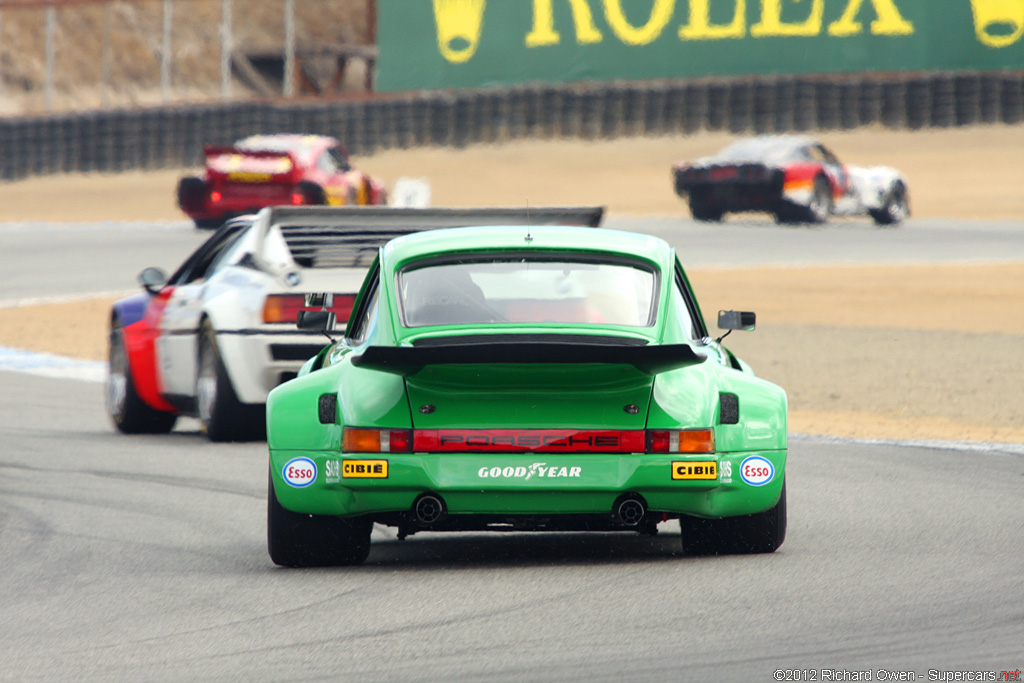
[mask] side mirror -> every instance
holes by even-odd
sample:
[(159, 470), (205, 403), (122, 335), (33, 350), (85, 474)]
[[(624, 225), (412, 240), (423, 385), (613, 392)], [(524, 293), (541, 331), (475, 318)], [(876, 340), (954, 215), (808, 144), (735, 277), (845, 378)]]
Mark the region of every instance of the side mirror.
[(335, 313), (328, 311), (298, 311), (296, 323), (299, 329), (314, 331), (325, 332), (333, 328), (335, 324)]
[(147, 267), (138, 274), (137, 280), (142, 287), (149, 293), (154, 294), (166, 283), (167, 277), (165, 273), (162, 269), (154, 267)]
[(718, 312), (718, 328), (728, 330), (739, 330), (750, 331), (755, 329), (756, 315), (754, 312), (750, 312), (729, 310), (723, 310)]

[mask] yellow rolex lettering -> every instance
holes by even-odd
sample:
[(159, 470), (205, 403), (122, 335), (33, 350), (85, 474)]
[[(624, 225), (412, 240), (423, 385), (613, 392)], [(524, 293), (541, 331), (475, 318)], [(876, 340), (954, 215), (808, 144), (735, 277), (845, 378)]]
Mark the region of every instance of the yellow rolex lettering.
[(761, 20), (750, 28), (751, 36), (756, 37), (783, 36), (815, 36), (820, 34), (822, 27), (822, 19), (824, 11), (824, 0), (811, 0), (810, 15), (804, 22), (782, 22), (783, 2), (792, 2), (798, 4), (806, 4), (806, 0), (762, 0)]
[(473, 57), (478, 46), (482, 28), (486, 0), (433, 0), (439, 50), (443, 57), (451, 63), (465, 63)]
[[(560, 33), (554, 29), (554, 21), (553, 0), (533, 0), (533, 23), (531, 32), (526, 36), (525, 43), (527, 47), (538, 47), (558, 44), (560, 40)], [(593, 17), (588, 0), (568, 0), (575, 25), (576, 41), (580, 45), (597, 43), (601, 42), (603, 37), (594, 24)]]
[(1011, 45), (1019, 40), (1024, 34), (1024, 0), (971, 0), (976, 37), (984, 45), (994, 48), (1002, 48)]
[(606, 19), (616, 36), (624, 43), (630, 45), (646, 45), (658, 38), (672, 17), (675, 4), (675, 0), (655, 0), (652, 9), (651, 15), (646, 24), (637, 28), (631, 24), (626, 17), (622, 7), (622, 0), (604, 0), (604, 7)]
[(679, 28), (679, 39), (688, 40), (715, 40), (735, 38), (743, 38), (746, 33), (746, 0), (735, 0), (735, 11), (732, 21), (727, 24), (711, 24), (709, 5), (711, 0), (690, 0), (690, 10), (689, 23)]
[[(871, 34), (876, 35), (912, 35), (914, 31), (913, 24), (905, 20), (900, 13), (893, 0), (870, 0), (877, 17), (871, 24)], [(840, 18), (828, 27), (828, 35), (843, 37), (860, 34), (863, 29), (862, 24), (855, 19), (865, 0), (849, 0), (846, 9)]]

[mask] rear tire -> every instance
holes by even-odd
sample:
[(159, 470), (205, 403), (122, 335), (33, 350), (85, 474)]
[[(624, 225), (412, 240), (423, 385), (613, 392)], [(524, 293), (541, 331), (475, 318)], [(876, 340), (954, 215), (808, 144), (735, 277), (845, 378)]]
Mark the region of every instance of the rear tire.
[(300, 181), (297, 186), (298, 191), (303, 195), (305, 204), (310, 205), (322, 205), (327, 204), (327, 196), (324, 188), (316, 183), (309, 181)]
[(697, 221), (710, 222), (719, 222), (723, 220), (724, 211), (712, 206), (700, 195), (691, 194), (689, 198), (689, 206), (692, 217)]
[(195, 218), (193, 221), (197, 229), (217, 229), (225, 222), (223, 218)]
[(285, 509), (277, 499), (271, 474), (268, 485), (268, 551), (273, 562), (279, 566), (294, 567), (350, 566), (360, 564), (365, 561), (370, 551), (372, 523), (368, 518), (345, 519), (336, 517), (296, 513)]
[(822, 224), (827, 221), (832, 212), (833, 205), (831, 187), (828, 180), (823, 176), (819, 175), (814, 179), (811, 199), (809, 204), (805, 206), (788, 202), (784, 202), (775, 212), (776, 221), (781, 224), (797, 223)]
[(200, 327), (198, 357), (198, 373), (196, 381), (197, 412), (204, 432), (210, 440), (215, 442), (260, 440), (266, 437), (265, 416), (265, 405), (242, 404), (238, 399), (218, 350), (214, 331), (209, 321), (205, 320)]
[(206, 183), (201, 178), (193, 176), (180, 178), (177, 188), (177, 196), (178, 206), (186, 211), (201, 211), (205, 203), (208, 190)]
[(804, 218), (806, 222), (814, 224), (821, 224), (826, 223), (831, 213), (833, 201), (831, 187), (827, 179), (823, 176), (817, 176), (814, 181), (812, 196), (810, 204), (806, 208), (804, 212)]
[(786, 486), (784, 481), (780, 498), (776, 505), (764, 512), (738, 517), (719, 519), (706, 519), (684, 516), (680, 520), (683, 554), (689, 556), (772, 553), (785, 541), (787, 522)]
[(117, 429), (124, 434), (157, 434), (170, 432), (177, 419), (177, 414), (153, 408), (143, 401), (136, 390), (123, 340), (120, 322), (115, 317), (111, 325), (108, 356), (109, 369), (105, 385), (105, 402), (107, 411)]

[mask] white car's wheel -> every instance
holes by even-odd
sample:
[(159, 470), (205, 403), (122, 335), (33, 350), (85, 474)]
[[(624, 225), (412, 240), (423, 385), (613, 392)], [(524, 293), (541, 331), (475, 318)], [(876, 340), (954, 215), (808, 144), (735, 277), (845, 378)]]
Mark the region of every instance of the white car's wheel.
[(198, 346), (198, 370), (196, 380), (196, 391), (197, 411), (203, 430), (211, 441), (245, 441), (265, 438), (265, 417), (264, 406), (242, 404), (238, 399), (219, 353), (213, 328), (208, 320), (201, 325)]
[(897, 225), (906, 219), (910, 212), (908, 190), (903, 182), (898, 181), (893, 184), (880, 208), (870, 210), (869, 214), (877, 225)]
[(115, 317), (110, 330), (108, 361), (109, 370), (105, 384), (105, 406), (116, 428), (125, 434), (167, 433), (173, 428), (178, 414), (155, 409), (144, 402), (137, 392), (124, 345), (120, 322)]
[(822, 176), (817, 176), (814, 181), (812, 196), (809, 204), (806, 209), (805, 218), (807, 222), (811, 223), (820, 224), (827, 221), (832, 210), (832, 197), (830, 185), (827, 179)]

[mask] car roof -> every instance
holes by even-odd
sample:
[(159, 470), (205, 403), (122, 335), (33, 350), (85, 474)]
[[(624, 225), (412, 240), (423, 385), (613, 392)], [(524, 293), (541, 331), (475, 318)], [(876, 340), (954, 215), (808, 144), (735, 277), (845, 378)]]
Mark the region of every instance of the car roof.
[(663, 240), (652, 236), (615, 230), (562, 226), (524, 226), (520, 225), (449, 228), (424, 231), (404, 236), (391, 241), (384, 248), (384, 261), (396, 268), (410, 261), (437, 256), (470, 252), (518, 251), (529, 252), (558, 251), (584, 253), (599, 253), (644, 259), (658, 265), (663, 269), (671, 266), (671, 247)]
[(253, 135), (239, 140), (233, 145), (237, 148), (252, 151), (284, 152), (289, 151), (307, 154), (323, 149), (330, 146), (339, 144), (335, 138), (318, 135), (290, 134), (274, 134), (272, 135)]
[(818, 145), (818, 141), (809, 136), (795, 135), (767, 135), (739, 139), (731, 143), (716, 154), (714, 158), (722, 158), (732, 160), (759, 160), (771, 157), (777, 157), (810, 146)]

